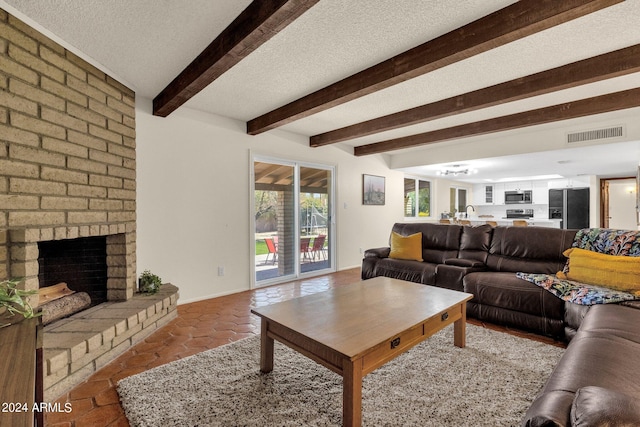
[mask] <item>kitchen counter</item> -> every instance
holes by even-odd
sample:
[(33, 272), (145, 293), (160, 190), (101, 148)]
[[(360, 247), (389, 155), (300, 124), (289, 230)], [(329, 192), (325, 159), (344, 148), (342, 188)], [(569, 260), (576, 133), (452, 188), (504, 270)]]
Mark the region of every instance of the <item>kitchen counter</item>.
[[(513, 220), (523, 220), (523, 219), (513, 218), (484, 218), (472, 217), (467, 219), (470, 220), (472, 225), (480, 225), (484, 224), (488, 221), (495, 221), (498, 225), (503, 226), (509, 226), (513, 225)], [(562, 221), (558, 219), (540, 218), (531, 218), (527, 219), (524, 219), (530, 226), (536, 226), (556, 228), (560, 228), (560, 221)]]

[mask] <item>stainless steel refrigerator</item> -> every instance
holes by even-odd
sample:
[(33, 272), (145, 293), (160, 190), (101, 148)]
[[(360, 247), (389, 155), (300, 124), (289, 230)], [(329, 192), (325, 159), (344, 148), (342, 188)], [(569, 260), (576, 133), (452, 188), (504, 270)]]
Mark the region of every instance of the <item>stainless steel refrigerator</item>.
[(561, 219), (561, 223), (560, 228), (569, 229), (589, 228), (589, 188), (581, 188), (573, 189), (549, 189), (549, 218), (554, 219)]

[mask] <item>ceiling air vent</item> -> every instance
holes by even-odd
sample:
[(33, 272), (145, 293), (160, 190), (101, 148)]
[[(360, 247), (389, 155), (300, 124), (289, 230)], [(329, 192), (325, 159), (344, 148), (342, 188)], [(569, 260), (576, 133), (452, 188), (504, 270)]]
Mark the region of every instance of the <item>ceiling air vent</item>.
[(567, 134), (567, 142), (571, 144), (572, 143), (576, 143), (606, 139), (611, 138), (622, 137), (624, 134), (624, 130), (623, 126), (617, 126), (615, 127), (607, 128), (571, 133)]

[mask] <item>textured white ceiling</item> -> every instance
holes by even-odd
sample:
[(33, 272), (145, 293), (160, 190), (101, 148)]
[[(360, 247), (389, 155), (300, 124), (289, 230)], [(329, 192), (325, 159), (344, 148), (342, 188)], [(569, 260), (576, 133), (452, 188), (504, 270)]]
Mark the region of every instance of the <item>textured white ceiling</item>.
[(114, 77), (122, 81), (144, 97), (153, 98), (186, 67), (251, 1), (247, 0), (31, 0), (8, 0), (0, 3), (5, 3), (9, 12), (17, 11), (29, 18), (65, 42), (65, 47), (71, 46), (111, 71)]
[[(470, 0), (456, 1), (457, 7), (452, 9), (450, 1), (380, 0), (322, 0), (284, 30), (190, 101), (187, 106), (248, 120), (253, 118), (434, 38), (508, 5), (514, 1), (482, 0)], [(375, 103), (365, 103), (368, 111), (379, 109)], [(310, 130), (302, 130), (298, 127), (294, 131), (311, 136)], [(253, 102), (256, 95), (261, 102)]]
[[(190, 108), (246, 121), (513, 3), (513, 0), (323, 0), (185, 104), (183, 108)], [(245, 0), (0, 0), (0, 6), (44, 32), (134, 89), (139, 97), (153, 98), (211, 42), (251, 1)], [(628, 0), (622, 3), (536, 34), (400, 84), (286, 125), (282, 129), (308, 136), (527, 75), (621, 48), (640, 43), (640, 0)], [(452, 126), (640, 86), (640, 73), (554, 93), (366, 137), (343, 143), (347, 147)], [(597, 173), (610, 175), (632, 173), (640, 160), (636, 143), (630, 146), (606, 145), (606, 153), (619, 152), (626, 162)], [(521, 157), (508, 156), (509, 165), (522, 169)], [(546, 153), (547, 161), (539, 160), (541, 164), (551, 164), (556, 153)], [(588, 157), (599, 157), (594, 151), (603, 147), (592, 147)], [(422, 151), (432, 148), (413, 148)]]

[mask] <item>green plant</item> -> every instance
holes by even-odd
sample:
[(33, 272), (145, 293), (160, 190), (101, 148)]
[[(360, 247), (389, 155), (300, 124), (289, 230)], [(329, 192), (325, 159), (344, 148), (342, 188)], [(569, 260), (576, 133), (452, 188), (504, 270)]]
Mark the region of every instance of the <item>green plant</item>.
[[(28, 301), (28, 297), (32, 295), (37, 294), (38, 290), (29, 291), (18, 289), (17, 286), (22, 282), (23, 278), (12, 278), (14, 279), (4, 280), (0, 282), (0, 308), (4, 308), (6, 313), (8, 313), (12, 316), (18, 314), (26, 318), (38, 317), (41, 313), (36, 313)], [(0, 324), (0, 327), (8, 326), (10, 323), (6, 324)]]
[(158, 292), (162, 283), (162, 279), (158, 276), (154, 274), (149, 270), (144, 270), (139, 279), (139, 288), (140, 292), (154, 294)]

